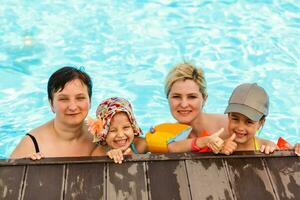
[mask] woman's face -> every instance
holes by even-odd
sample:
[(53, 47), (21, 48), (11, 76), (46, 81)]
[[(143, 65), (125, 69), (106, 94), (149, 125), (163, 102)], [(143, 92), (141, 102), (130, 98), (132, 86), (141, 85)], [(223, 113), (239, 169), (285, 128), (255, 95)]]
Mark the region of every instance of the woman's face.
[(200, 112), (202, 112), (202, 109), (204, 102), (202, 95), (199, 90), (199, 86), (193, 81), (195, 80), (187, 79), (185, 80), (179, 80), (174, 83), (171, 88), (170, 91), (168, 98), (170, 107), (170, 110), (174, 118), (180, 123), (191, 125), (192, 122), (196, 119)]
[(127, 114), (123, 112), (120, 112), (115, 114), (111, 120), (111, 121), (108, 134), (106, 138), (106, 141), (107, 145), (114, 149), (120, 149), (123, 151), (130, 147), (130, 145), (132, 142), (134, 138), (134, 132), (131, 124)]
[(56, 119), (63, 123), (67, 125), (79, 125), (83, 122), (87, 115), (90, 107), (90, 101), (87, 86), (82, 83), (78, 78), (67, 83), (62, 91), (58, 91), (53, 94), (53, 102), (51, 104), (51, 108), (54, 113), (56, 113)]

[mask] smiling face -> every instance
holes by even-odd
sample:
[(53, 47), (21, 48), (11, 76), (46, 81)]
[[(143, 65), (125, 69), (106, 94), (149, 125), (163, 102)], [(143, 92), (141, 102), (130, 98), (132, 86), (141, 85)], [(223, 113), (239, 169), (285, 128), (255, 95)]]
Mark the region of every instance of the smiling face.
[(111, 120), (108, 134), (106, 138), (106, 141), (107, 145), (114, 149), (118, 149), (125, 150), (130, 147), (130, 145), (132, 142), (134, 138), (134, 132), (130, 121), (127, 114), (124, 112), (119, 112), (115, 114)]
[(174, 83), (171, 88), (170, 91), (168, 98), (170, 107), (170, 110), (174, 118), (180, 123), (191, 125), (192, 123), (202, 111), (202, 109), (204, 102), (203, 97), (199, 90), (199, 86), (194, 82), (196, 81), (189, 79), (185, 79), (187, 80), (179, 80)]
[(90, 101), (87, 86), (82, 83), (78, 78), (67, 83), (66, 84), (63, 90), (55, 92), (53, 95), (53, 101), (50, 100), (51, 108), (54, 113), (56, 113), (56, 120), (67, 125), (79, 125), (83, 122), (87, 115), (90, 107)]
[(228, 127), (230, 135), (234, 134), (235, 132), (236, 136), (235, 140), (239, 145), (243, 145), (244, 148), (251, 150), (255, 150), (253, 139), (254, 138), (257, 131), (260, 127), (263, 124), (259, 121), (253, 121), (247, 117), (239, 113), (229, 113), (228, 117), (229, 121)]

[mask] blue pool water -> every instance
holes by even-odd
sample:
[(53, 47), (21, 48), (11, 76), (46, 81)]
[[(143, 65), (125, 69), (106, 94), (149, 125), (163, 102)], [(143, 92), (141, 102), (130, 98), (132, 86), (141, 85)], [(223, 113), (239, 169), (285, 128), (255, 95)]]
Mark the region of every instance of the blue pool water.
[(233, 88), (242, 82), (257, 82), (267, 90), (271, 101), (270, 114), (261, 136), (276, 141), (279, 136), (283, 136), (292, 143), (300, 142), (300, 103), (299, 99), (300, 83), (300, 33), (300, 0), (259, 0), (247, 1), (230, 0), (200, 1), (179, 0), (147, 1), (87, 1), (73, 0), (64, 1), (12, 0), (10, 1), (1, 1), (0, 12), (0, 141), (0, 157), (7, 157), (25, 133), (31, 129), (49, 120), (53, 117), (47, 102), (46, 86), (49, 76), (56, 70), (64, 65), (85, 66), (85, 70), (92, 76), (94, 87), (93, 104), (89, 114), (93, 117), (99, 101), (111, 96), (120, 96), (129, 99), (133, 104), (139, 123), (144, 131), (154, 124), (173, 120), (169, 112), (167, 101), (163, 93), (164, 78), (171, 67), (178, 62), (190, 61), (204, 68), (207, 77), (209, 98), (205, 110), (209, 112), (223, 113), (227, 100)]

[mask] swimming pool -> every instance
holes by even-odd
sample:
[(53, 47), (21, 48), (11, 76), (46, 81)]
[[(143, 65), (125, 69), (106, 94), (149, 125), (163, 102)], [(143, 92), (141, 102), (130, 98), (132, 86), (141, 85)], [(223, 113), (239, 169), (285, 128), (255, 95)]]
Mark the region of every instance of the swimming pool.
[(276, 141), (280, 135), (293, 143), (300, 141), (300, 101), (298, 100), (300, 88), (300, 33), (300, 0), (281, 0), (239, 1), (233, 0), (211, 1), (133, 1), (129, 2), (117, 1), (55, 1), (12, 1), (1, 3), (0, 12), (0, 75), (1, 79), (0, 92), (0, 157), (7, 157), (25, 133), (53, 117), (47, 102), (46, 86), (49, 76), (57, 69), (63, 66), (84, 66), (87, 73), (91, 75), (94, 83), (92, 105), (89, 115), (93, 116), (100, 101), (111, 96), (120, 96), (132, 101), (139, 123), (145, 133), (151, 125), (163, 122), (174, 121), (170, 115), (163, 89), (165, 75), (174, 64), (184, 61), (191, 61), (204, 69), (207, 78), (209, 98), (205, 110), (209, 112), (223, 113), (232, 88), (243, 82), (257, 82), (265, 88), (271, 97), (270, 113), (261, 136)]

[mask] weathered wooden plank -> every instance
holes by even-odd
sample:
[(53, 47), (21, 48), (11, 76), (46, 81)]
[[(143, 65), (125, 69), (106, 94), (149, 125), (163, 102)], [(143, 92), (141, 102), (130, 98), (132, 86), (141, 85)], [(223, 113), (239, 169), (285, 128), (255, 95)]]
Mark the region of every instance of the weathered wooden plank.
[[(88, 156), (90, 157), (67, 157), (47, 158), (36, 161), (33, 161), (29, 159), (18, 159), (0, 160), (0, 166), (28, 165), (36, 165), (55, 164), (88, 163), (111, 163), (114, 161), (104, 156), (98, 156), (94, 157)], [(130, 156), (126, 156), (125, 160), (126, 162), (137, 161), (152, 161), (157, 160), (155, 161), (174, 160), (192, 160), (216, 158), (228, 158), (228, 156), (220, 154), (216, 155), (212, 153), (178, 153), (174, 154), (168, 153), (170, 154), (143, 154)], [(270, 155), (262, 154), (252, 151), (247, 151), (243, 152), (238, 151), (233, 153), (235, 154), (230, 155), (230, 158), (252, 158), (275, 157), (294, 157), (295, 155), (294, 151), (277, 151)]]
[(78, 200), (83, 199), (88, 200), (105, 199), (105, 163), (87, 163), (85, 164), (72, 164), (68, 165), (66, 171), (65, 198), (66, 199)]
[(222, 159), (206, 159), (204, 160), (186, 160), (186, 164), (190, 186), (192, 199), (224, 199), (229, 200), (233, 199), (233, 195), (226, 172), (226, 169), (223, 163)]
[(12, 199), (10, 200), (15, 200), (20, 199), (23, 181), (23, 179), (25, 171), (25, 166), (4, 166), (0, 167), (0, 199), (7, 200)]
[(277, 194), (280, 200), (281, 199), (300, 199), (300, 158), (298, 157), (287, 158), (281, 157), (283, 158), (267, 158), (265, 159), (272, 179), (273, 185)]
[(41, 199), (45, 200), (62, 199), (63, 195), (64, 165), (33, 165), (27, 167), (27, 173), (25, 178), (24, 195), (24, 200), (37, 200)]
[(154, 200), (160, 199), (169, 200), (185, 199), (186, 200), (191, 199), (190, 192), (188, 184), (188, 179), (186, 171), (185, 162), (183, 161), (166, 161), (162, 162), (158, 161), (147, 162), (148, 166), (148, 174), (149, 190), (151, 199)]
[(107, 199), (112, 200), (132, 199), (137, 200), (148, 200), (147, 190), (147, 186), (146, 181), (147, 181), (145, 171), (146, 171), (144, 162), (126, 162), (121, 164), (110, 163), (108, 164), (107, 189)]
[(234, 193), (237, 199), (249, 200), (258, 199), (262, 199), (267, 200), (272, 199), (276, 199), (267, 171), (267, 170), (263, 164), (262, 160), (258, 158), (227, 158), (226, 162), (228, 166), (228, 170), (229, 178), (231, 182)]

